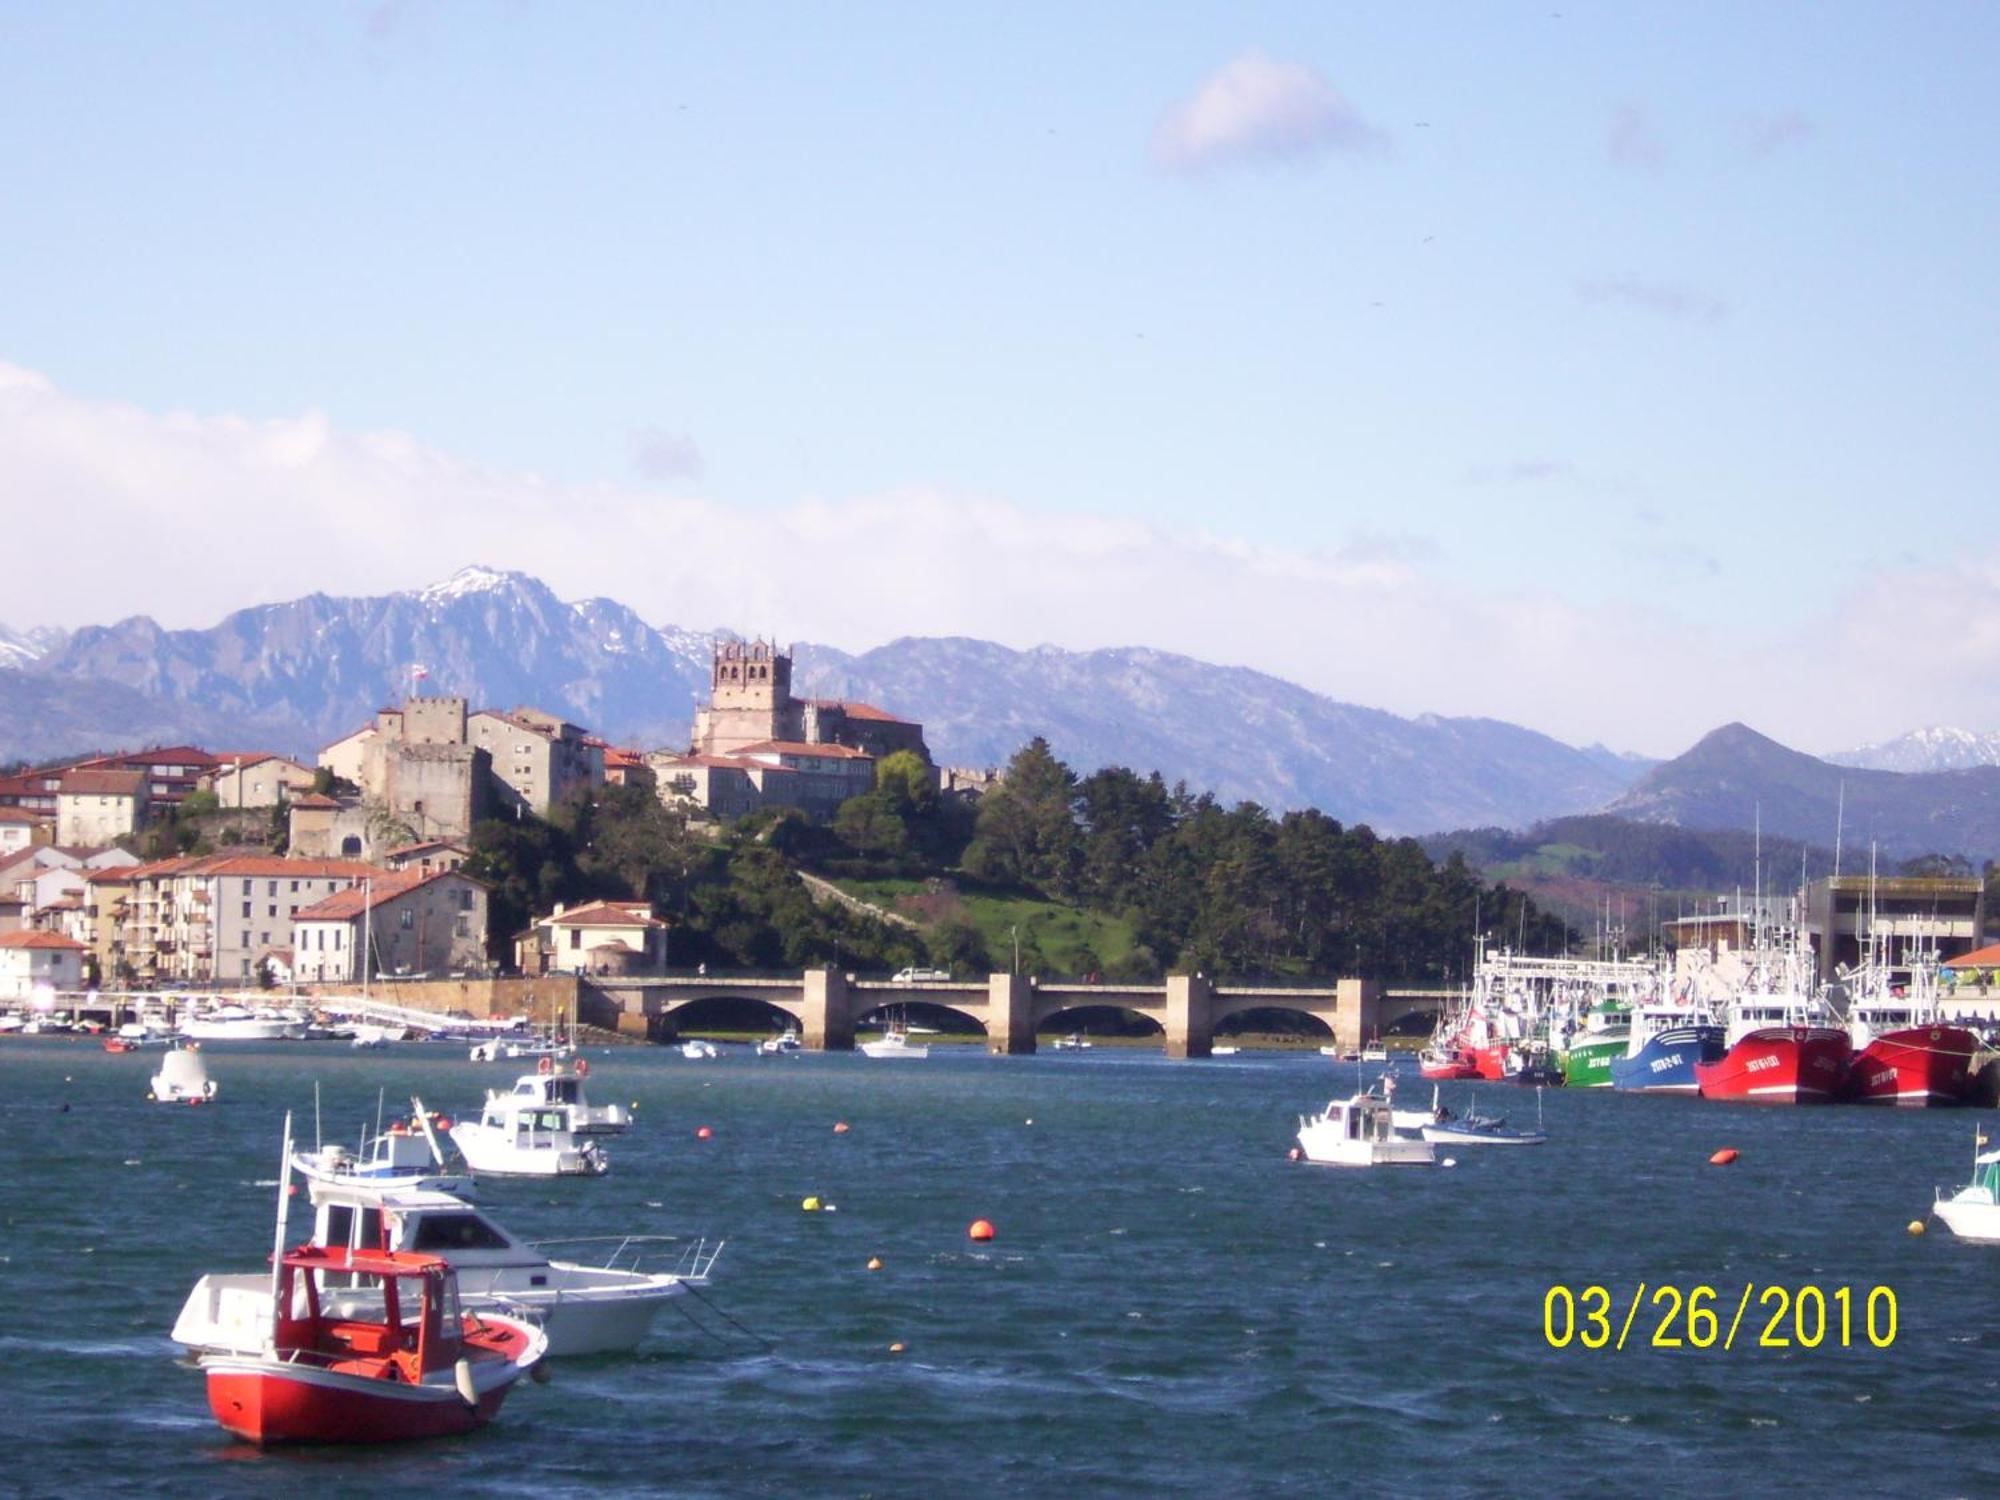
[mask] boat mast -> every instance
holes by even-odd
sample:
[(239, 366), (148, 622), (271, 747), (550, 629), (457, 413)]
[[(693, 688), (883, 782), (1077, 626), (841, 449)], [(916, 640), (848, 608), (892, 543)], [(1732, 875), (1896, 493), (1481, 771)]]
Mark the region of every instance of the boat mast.
[(290, 1179), (292, 1147), (292, 1117), (289, 1110), (285, 1116), (271, 1267), (270, 1293), (272, 1312), (271, 1342), (275, 1349), (279, 1324), (283, 1316), (280, 1300), (282, 1259), (284, 1252), (291, 1184)]

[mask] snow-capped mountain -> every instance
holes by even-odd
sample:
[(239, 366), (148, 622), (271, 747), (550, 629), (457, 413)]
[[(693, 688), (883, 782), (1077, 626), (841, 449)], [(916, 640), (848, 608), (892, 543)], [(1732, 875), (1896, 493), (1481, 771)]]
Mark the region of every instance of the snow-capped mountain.
[(28, 667), (62, 644), (66, 634), (58, 628), (42, 627), (26, 630), (16, 630), (0, 623), (0, 668), (22, 669)]
[[(474, 566), (426, 588), (364, 599), (320, 595), (238, 611), (207, 630), (168, 631), (145, 617), (80, 630), (10, 672), (0, 666), (0, 759), (180, 739), (310, 754), (406, 691), (420, 665), (424, 692), (463, 694), (477, 706), (534, 705), (563, 714), (618, 743), (684, 746), (695, 707), (708, 693), (712, 633), (654, 626), (608, 598), (564, 602), (534, 577)], [(1140, 648), (1079, 653), (1048, 647), (1025, 651), (964, 639), (904, 639), (856, 656), (827, 646), (798, 645), (794, 681), (800, 695), (865, 699), (924, 723), (933, 754), (945, 764), (996, 766), (1037, 734), (1080, 771), (1115, 762), (1277, 809), (1313, 806), (1388, 833), (1524, 822), (1603, 805), (1628, 787), (1648, 765), (1596, 747), (1584, 751), (1508, 723), (1427, 716), (1416, 720), (1336, 702), (1266, 675)]]
[(1859, 768), (1907, 772), (1958, 770), (2000, 765), (2000, 732), (1980, 732), (1941, 726), (1932, 726), (1912, 731), (1882, 743), (1827, 755), (1825, 759), (1835, 764)]

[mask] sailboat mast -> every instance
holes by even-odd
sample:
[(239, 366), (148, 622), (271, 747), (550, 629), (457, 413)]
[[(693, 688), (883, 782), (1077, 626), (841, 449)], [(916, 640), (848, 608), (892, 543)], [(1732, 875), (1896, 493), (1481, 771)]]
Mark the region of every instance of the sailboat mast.
[(284, 1253), (291, 1184), (290, 1179), (292, 1147), (292, 1117), (289, 1111), (285, 1114), (271, 1268), (270, 1292), (272, 1312), (271, 1338), (274, 1346), (283, 1312), (280, 1302), (282, 1258)]

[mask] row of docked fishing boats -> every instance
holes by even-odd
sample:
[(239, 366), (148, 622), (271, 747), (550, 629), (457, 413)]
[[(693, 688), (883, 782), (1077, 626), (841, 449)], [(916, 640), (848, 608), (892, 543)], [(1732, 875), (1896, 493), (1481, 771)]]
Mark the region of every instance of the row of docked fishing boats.
[(1675, 967), (1642, 961), (1545, 958), (1481, 951), (1467, 1002), (1446, 1019), (1419, 1061), (1424, 1077), (1530, 1081), (1772, 1104), (1844, 1101), (1915, 1106), (1964, 1103), (1973, 1085), (1980, 1038), (1942, 1015), (1936, 952), (1911, 946), (1892, 963), (1888, 939), (1872, 942), (1861, 963), (1825, 984), (1815, 982), (1810, 951), (1789, 933), (1740, 955), (1685, 954)]
[[(378, 1129), (352, 1152), (337, 1144), (295, 1149), (287, 1116), (270, 1270), (203, 1275), (187, 1298), (171, 1334), (204, 1373), (210, 1410), (226, 1431), (256, 1443), (372, 1443), (460, 1433), (492, 1419), (514, 1383), (551, 1357), (631, 1351), (667, 1302), (706, 1284), (723, 1245), (642, 1234), (531, 1243), (476, 1206), (475, 1174), (566, 1175), (575, 1152), (596, 1153), (596, 1145), (577, 1136), (622, 1132), (630, 1120), (618, 1106), (592, 1106), (583, 1093), (589, 1065), (580, 1057), (567, 1066), (546, 1065), (488, 1096), (478, 1126), (450, 1125), (413, 1098), (411, 1118)], [(303, 1243), (287, 1244), (293, 1173), (304, 1177), (313, 1219)], [(465, 1154), (464, 1171), (448, 1163), (440, 1132)]]

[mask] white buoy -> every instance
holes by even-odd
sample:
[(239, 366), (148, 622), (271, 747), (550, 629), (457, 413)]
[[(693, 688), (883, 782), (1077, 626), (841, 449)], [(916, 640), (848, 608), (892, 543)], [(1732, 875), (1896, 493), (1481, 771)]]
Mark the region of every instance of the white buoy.
[(1446, 1168), (1454, 1168), (1457, 1164), (1456, 1159), (1448, 1157), (1442, 1160), (1441, 1165)]

